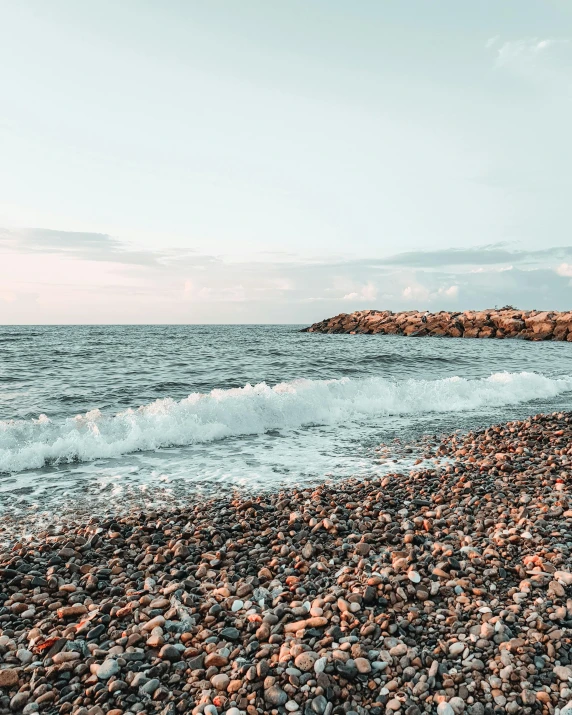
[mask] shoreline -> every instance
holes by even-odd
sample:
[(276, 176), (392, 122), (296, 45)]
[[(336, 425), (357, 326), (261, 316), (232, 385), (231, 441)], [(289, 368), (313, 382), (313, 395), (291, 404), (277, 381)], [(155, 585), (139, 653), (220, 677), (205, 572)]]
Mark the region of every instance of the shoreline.
[(549, 341), (572, 342), (572, 311), (565, 312), (551, 311), (524, 311), (509, 307), (498, 309), (491, 309), (479, 311), (450, 312), (442, 311), (435, 313), (414, 310), (395, 313), (391, 311), (367, 310), (356, 311), (350, 314), (343, 313), (316, 323), (302, 330), (307, 333), (400, 335), (415, 337), (438, 337), (516, 339), (531, 341)]
[(367, 480), (351, 479), (274, 493), (196, 500), (184, 506), (69, 524), (63, 534), (53, 527), (0, 551), (0, 712), (94, 715), (130, 713), (286, 713), (440, 715), (511, 713), (554, 713), (572, 700), (572, 501), (568, 486), (572, 477), (572, 412), (542, 415), (443, 438), (434, 453), (450, 465)]

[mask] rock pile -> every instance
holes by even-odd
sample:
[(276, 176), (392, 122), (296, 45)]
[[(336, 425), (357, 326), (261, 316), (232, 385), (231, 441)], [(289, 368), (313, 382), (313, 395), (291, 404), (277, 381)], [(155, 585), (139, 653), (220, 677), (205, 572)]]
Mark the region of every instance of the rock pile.
[(304, 713), (312, 715), (377, 715), (536, 713), (568, 715), (572, 708), (572, 414), (552, 414), (445, 438), (430, 449), (436, 468), (365, 481), (351, 480), (253, 498), (218, 499), (155, 513), (135, 513), (56, 528), (26, 538), (0, 553), (0, 713), (92, 715), (214, 713)]
[(481, 311), (447, 312), (432, 313), (416, 311), (393, 313), (389, 311), (365, 310), (347, 314), (343, 313), (332, 318), (322, 321), (302, 330), (303, 332), (361, 334), (384, 334), (414, 336), (431, 336), (477, 338), (513, 338), (538, 341), (545, 340), (565, 341), (572, 342), (572, 312), (522, 311), (511, 308), (504, 308)]

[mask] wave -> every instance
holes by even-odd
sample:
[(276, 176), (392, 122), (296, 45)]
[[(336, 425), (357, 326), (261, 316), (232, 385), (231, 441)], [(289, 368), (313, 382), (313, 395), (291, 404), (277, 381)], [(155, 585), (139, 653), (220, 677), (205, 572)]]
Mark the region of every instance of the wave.
[(52, 464), (118, 457), (127, 453), (215, 441), (234, 436), (262, 434), (274, 430), (291, 430), (307, 426), (340, 424), (366, 418), (394, 415), (455, 412), (522, 403), (541, 398), (550, 398), (572, 390), (572, 377), (552, 378), (531, 372), (513, 373), (503, 372), (479, 379), (450, 378), (434, 380), (414, 380), (394, 381), (378, 377), (357, 379), (315, 380), (304, 379), (281, 383), (271, 387), (264, 383), (231, 389), (215, 389), (208, 393), (194, 393), (179, 401), (169, 398), (159, 399), (149, 404), (108, 416), (97, 409), (75, 417), (52, 421), (45, 414), (34, 420), (15, 420), (0, 422), (0, 472), (16, 472)]

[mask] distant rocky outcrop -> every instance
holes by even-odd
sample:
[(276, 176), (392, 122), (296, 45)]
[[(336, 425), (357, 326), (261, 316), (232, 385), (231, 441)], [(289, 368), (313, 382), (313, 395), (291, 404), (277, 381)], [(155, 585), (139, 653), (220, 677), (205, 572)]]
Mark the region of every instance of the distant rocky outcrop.
[(372, 310), (357, 311), (350, 314), (343, 313), (305, 328), (302, 332), (355, 334), (382, 334), (416, 336), (461, 337), (470, 338), (507, 338), (537, 341), (547, 340), (572, 342), (572, 311), (565, 312), (545, 311), (524, 311), (509, 307), (478, 311), (450, 312), (443, 311), (436, 313), (416, 311), (399, 312)]

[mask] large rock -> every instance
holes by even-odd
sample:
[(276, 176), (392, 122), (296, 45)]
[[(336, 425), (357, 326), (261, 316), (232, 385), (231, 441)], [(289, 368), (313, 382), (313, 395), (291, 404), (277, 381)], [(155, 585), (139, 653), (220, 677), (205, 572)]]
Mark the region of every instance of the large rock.
[(480, 311), (450, 312), (444, 311), (433, 313), (414, 311), (397, 312), (372, 310), (358, 311), (352, 314), (341, 314), (306, 328), (301, 332), (324, 333), (371, 334), (417, 336), (484, 338), (516, 338), (535, 341), (544, 340), (551, 340), (572, 342), (572, 311), (562, 313), (543, 311), (520, 311), (510, 307)]

